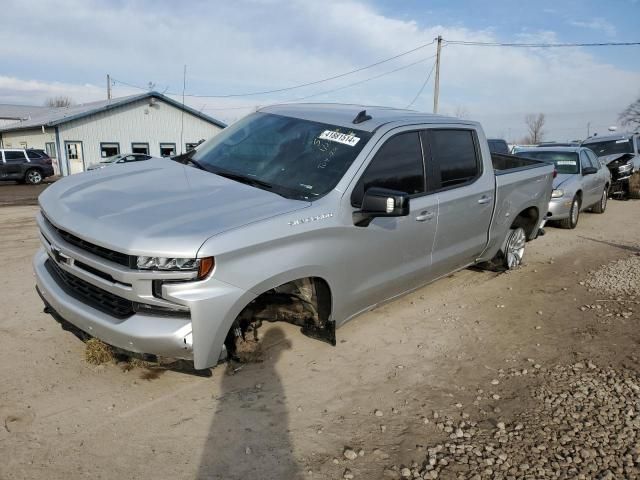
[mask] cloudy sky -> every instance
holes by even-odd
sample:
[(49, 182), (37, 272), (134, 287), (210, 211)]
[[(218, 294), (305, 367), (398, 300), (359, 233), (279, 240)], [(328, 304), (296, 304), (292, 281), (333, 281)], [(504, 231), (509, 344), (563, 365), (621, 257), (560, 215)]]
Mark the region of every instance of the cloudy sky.
[[(350, 0), (313, 2), (302, 0), (236, 0), (232, 2), (196, 0), (54, 0), (2, 0), (2, 11), (11, 13), (12, 21), (4, 21), (0, 34), (0, 103), (42, 104), (48, 96), (68, 95), (78, 103), (106, 98), (106, 73), (115, 78), (114, 96), (130, 95), (153, 83), (155, 90), (172, 94), (182, 91), (183, 65), (187, 65), (186, 94), (221, 96), (215, 99), (189, 95), (186, 103), (228, 123), (262, 105), (299, 100), (360, 103), (406, 107), (416, 97), (434, 64), (435, 45), (429, 45), (380, 65), (329, 81), (284, 92), (236, 97), (222, 96), (286, 88), (342, 74), (429, 43), (439, 34), (446, 40), (494, 42), (640, 42), (640, 0), (599, 0), (531, 1), (497, 0), (479, 2), (474, 0)], [(442, 49), (440, 113), (463, 115), (482, 122), (488, 134), (516, 140), (525, 134), (524, 115), (541, 112), (547, 115), (546, 138), (552, 141), (586, 137), (588, 123), (592, 133), (616, 124), (618, 113), (640, 95), (640, 46), (584, 48), (530, 49), (450, 45)], [(411, 107), (430, 113), (433, 102), (433, 75)]]

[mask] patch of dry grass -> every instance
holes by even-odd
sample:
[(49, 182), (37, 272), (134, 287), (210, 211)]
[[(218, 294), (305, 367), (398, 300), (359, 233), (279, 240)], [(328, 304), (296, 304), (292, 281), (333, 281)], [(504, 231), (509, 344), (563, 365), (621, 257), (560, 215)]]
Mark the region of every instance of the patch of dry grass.
[(85, 360), (92, 365), (99, 365), (113, 361), (115, 357), (112, 347), (109, 345), (96, 338), (91, 338), (86, 342), (85, 355)]

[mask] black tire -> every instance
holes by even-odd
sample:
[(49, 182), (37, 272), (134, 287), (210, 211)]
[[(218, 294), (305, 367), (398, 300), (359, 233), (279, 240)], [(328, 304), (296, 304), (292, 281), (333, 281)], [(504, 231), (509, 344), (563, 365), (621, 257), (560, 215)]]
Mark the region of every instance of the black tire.
[(578, 196), (574, 196), (572, 203), (571, 209), (568, 218), (560, 220), (559, 224), (561, 228), (569, 229), (573, 229), (577, 226), (579, 218), (581, 202), (580, 198)]
[(629, 180), (628, 187), (628, 197), (632, 199), (640, 199), (640, 171), (638, 171), (633, 174)]
[(608, 189), (606, 186), (600, 200), (597, 204), (593, 206), (592, 211), (595, 213), (601, 214), (605, 212), (607, 204), (608, 194)]
[(38, 169), (30, 169), (25, 172), (24, 182), (28, 184), (33, 185), (38, 185), (42, 183), (44, 179), (42, 172)]
[(479, 268), (496, 272), (502, 272), (519, 268), (521, 266), (526, 243), (526, 233), (522, 227), (514, 227), (508, 231), (504, 240), (501, 248), (492, 260), (478, 264)]

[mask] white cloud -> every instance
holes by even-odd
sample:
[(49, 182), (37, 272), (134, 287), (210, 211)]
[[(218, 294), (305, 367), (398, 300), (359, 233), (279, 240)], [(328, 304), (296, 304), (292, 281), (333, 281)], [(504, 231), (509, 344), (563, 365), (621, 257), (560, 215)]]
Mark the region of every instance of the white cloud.
[(615, 36), (617, 32), (616, 28), (614, 25), (602, 18), (595, 18), (588, 21), (570, 21), (569, 24), (576, 27), (584, 28), (604, 33), (609, 36)]
[[(428, 42), (441, 33), (445, 39), (492, 41), (502, 40), (491, 30), (471, 30), (458, 26), (438, 25), (436, 17), (424, 27), (414, 21), (383, 16), (370, 5), (353, 0), (316, 2), (273, 0), (225, 2), (190, 2), (186, 8), (182, 3), (141, 0), (111, 4), (94, 1), (62, 0), (29, 8), (17, 0), (6, 0), (5, 9), (30, 20), (28, 33), (19, 22), (6, 22), (0, 33), (0, 55), (8, 78), (0, 77), (0, 102), (42, 103), (46, 97), (63, 93), (81, 101), (105, 98), (105, 75), (110, 72), (115, 78), (141, 85), (153, 80), (159, 90), (180, 91), (182, 82), (182, 65), (188, 64), (187, 91), (201, 93), (224, 93), (273, 89), (311, 81), (365, 65)], [(524, 114), (534, 112), (547, 113), (549, 138), (562, 139), (584, 136), (587, 121), (604, 126), (615, 123), (618, 112), (637, 97), (640, 73), (609, 65), (583, 49), (533, 49), (449, 46), (443, 48), (440, 111), (452, 113), (460, 106), (469, 111), (469, 117), (482, 121), (490, 135), (509, 134), (516, 139), (524, 134)], [(290, 100), (356, 82), (434, 54), (436, 49), (431, 46), (390, 63), (328, 83), (284, 93), (242, 98), (216, 99), (188, 98), (189, 105), (230, 122), (259, 105)], [(404, 107), (413, 97), (433, 64), (429, 60), (400, 72), (310, 100), (380, 104)], [(525, 32), (518, 41), (558, 41), (554, 32)], [(433, 80), (413, 108), (431, 111)], [(136, 91), (116, 84), (114, 95), (125, 95)]]

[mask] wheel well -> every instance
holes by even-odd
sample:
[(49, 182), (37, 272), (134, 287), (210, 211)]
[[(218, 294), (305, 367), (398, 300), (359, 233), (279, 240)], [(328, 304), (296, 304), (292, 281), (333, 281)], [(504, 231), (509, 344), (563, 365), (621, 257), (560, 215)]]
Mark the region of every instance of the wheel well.
[(582, 192), (583, 191), (579, 190), (576, 192), (576, 196), (580, 199), (580, 203), (582, 200)]
[(521, 212), (517, 215), (512, 224), (512, 228), (516, 228), (519, 227), (523, 228), (525, 232), (528, 239), (531, 239), (535, 237), (536, 232), (535, 230), (538, 224), (539, 214), (537, 207), (529, 207)]
[(225, 344), (228, 354), (232, 358), (238, 359), (237, 353), (239, 341), (246, 341), (246, 332), (253, 331), (254, 340), (258, 339), (257, 331), (264, 322), (284, 321), (301, 327), (301, 332), (310, 337), (335, 345), (335, 322), (331, 321), (332, 303), (332, 294), (328, 283), (320, 277), (306, 277), (290, 281), (264, 292), (251, 301), (238, 315), (226, 337)]

